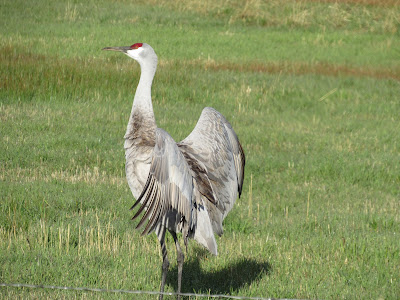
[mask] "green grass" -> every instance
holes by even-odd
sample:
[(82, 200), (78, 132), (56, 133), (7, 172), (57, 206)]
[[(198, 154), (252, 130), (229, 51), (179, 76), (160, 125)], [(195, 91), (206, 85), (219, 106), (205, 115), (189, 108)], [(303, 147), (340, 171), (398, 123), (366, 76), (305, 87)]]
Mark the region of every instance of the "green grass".
[[(160, 251), (155, 235), (142, 238), (134, 228), (129, 208), (134, 202), (124, 177), (123, 137), (140, 71), (138, 65), (126, 56), (99, 51), (102, 47), (130, 45), (135, 42), (149, 42), (159, 55), (159, 66), (153, 86), (153, 102), (158, 126), (167, 130), (177, 140), (183, 139), (194, 127), (203, 107), (212, 106), (224, 114), (236, 130), (246, 154), (246, 169), (243, 193), (224, 223), (224, 236), (217, 238), (219, 257), (211, 256), (193, 241), (189, 243), (183, 274), (183, 292), (218, 293), (246, 296), (286, 298), (373, 298), (396, 299), (400, 297), (400, 136), (400, 6), (394, 1), (312, 1), (216, 1), (116, 1), (2, 1), (0, 7), (0, 282), (134, 290), (159, 290), (161, 271)], [(128, 295), (18, 288), (0, 288), (0, 298), (128, 298)], [(175, 292), (177, 273), (174, 245), (168, 236), (168, 247), (171, 265), (165, 290)]]

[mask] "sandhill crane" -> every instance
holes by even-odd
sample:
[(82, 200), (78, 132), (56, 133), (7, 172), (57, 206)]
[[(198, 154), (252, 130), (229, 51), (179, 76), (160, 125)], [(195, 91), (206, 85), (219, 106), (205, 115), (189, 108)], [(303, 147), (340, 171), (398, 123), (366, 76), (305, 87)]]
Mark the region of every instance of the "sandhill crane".
[(186, 247), (189, 238), (193, 238), (213, 254), (217, 256), (217, 246), (214, 233), (221, 235), (223, 231), (222, 222), (232, 207), (237, 197), (241, 194), (244, 176), (245, 155), (236, 134), (224, 116), (211, 107), (204, 108), (194, 129), (187, 138), (178, 143), (165, 131), (157, 127), (151, 100), (151, 88), (157, 65), (157, 56), (152, 47), (144, 43), (136, 43), (131, 46), (123, 47), (107, 47), (102, 50), (119, 51), (139, 62), (141, 69), (140, 81), (137, 87), (125, 137), (126, 177), (133, 196), (137, 199), (131, 209), (135, 208), (140, 202), (140, 206), (133, 219), (144, 213), (136, 228), (140, 228), (148, 220), (142, 235), (155, 232), (160, 243), (163, 257), (161, 285), (160, 291), (163, 292), (169, 265), (165, 243), (166, 229), (170, 232), (174, 240), (177, 253), (178, 275), (178, 300), (181, 289), (181, 281), (184, 256), (179, 244), (176, 233), (181, 231)]

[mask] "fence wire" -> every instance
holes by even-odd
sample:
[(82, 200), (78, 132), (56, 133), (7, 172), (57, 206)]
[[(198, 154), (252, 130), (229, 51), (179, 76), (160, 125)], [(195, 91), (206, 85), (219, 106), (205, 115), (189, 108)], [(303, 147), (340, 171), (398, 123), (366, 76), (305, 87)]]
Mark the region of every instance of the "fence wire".
[(90, 292), (113, 293), (140, 294), (155, 295), (161, 295), (176, 296), (178, 295), (190, 297), (194, 297), (221, 298), (231, 299), (252, 300), (272, 300), (271, 298), (253, 297), (235, 296), (219, 294), (211, 295), (213, 294), (206, 294), (184, 293), (164, 292), (148, 291), (132, 290), (110, 289), (93, 288), (83, 287), (71, 287), (63, 286), (41, 285), (28, 284), (14, 283), (0, 283), (0, 287), (22, 287), (27, 288), (50, 289), (66, 290), (81, 291)]

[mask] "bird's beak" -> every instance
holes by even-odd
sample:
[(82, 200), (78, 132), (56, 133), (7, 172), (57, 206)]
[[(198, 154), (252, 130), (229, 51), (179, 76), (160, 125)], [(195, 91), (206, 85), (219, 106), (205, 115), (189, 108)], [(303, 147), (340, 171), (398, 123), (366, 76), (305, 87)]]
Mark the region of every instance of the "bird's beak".
[(106, 47), (101, 50), (114, 51), (126, 53), (128, 50), (132, 49), (128, 46), (124, 47)]

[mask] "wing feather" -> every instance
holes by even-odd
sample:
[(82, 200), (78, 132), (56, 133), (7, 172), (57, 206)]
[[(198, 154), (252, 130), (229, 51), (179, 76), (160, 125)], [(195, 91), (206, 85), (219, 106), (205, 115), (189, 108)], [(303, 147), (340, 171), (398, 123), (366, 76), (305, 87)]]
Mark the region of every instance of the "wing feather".
[[(155, 207), (152, 212), (151, 217), (149, 217), (149, 221), (142, 234), (143, 235), (147, 234), (157, 223), (156, 222), (161, 214), (163, 213), (161, 208), (162, 204), (165, 201), (158, 201), (155, 203)], [(147, 216), (146, 217), (147, 219)]]
[(142, 204), (132, 219), (135, 219), (145, 210), (143, 215), (136, 228), (141, 228), (147, 219), (148, 221), (142, 234), (143, 235), (150, 233), (161, 220), (168, 210), (175, 210), (182, 215), (187, 228), (192, 227), (191, 218), (193, 187), (193, 178), (189, 167), (183, 155), (170, 135), (161, 129), (156, 129), (156, 141), (149, 173), (146, 183), (138, 199), (132, 207), (133, 209), (138, 203)]
[(159, 201), (160, 200), (156, 198), (156, 196), (158, 193), (157, 189), (153, 189), (155, 190), (151, 191), (150, 196), (147, 198), (145, 203), (143, 203), (144, 205), (147, 209), (136, 227), (136, 229), (137, 229), (141, 228), (144, 223), (147, 219), (153, 212), (154, 207), (155, 203)]
[[(238, 195), (240, 197), (242, 190), (244, 177), (245, 157), (243, 150), (237, 136), (230, 123), (219, 112), (212, 108), (205, 107), (194, 129), (187, 138), (177, 144), (182, 152), (191, 168), (198, 185), (199, 192), (211, 202), (207, 204), (208, 210), (214, 231), (218, 234), (222, 234), (222, 221), (226, 216), (232, 207)], [(213, 204), (219, 209), (213, 209)]]

